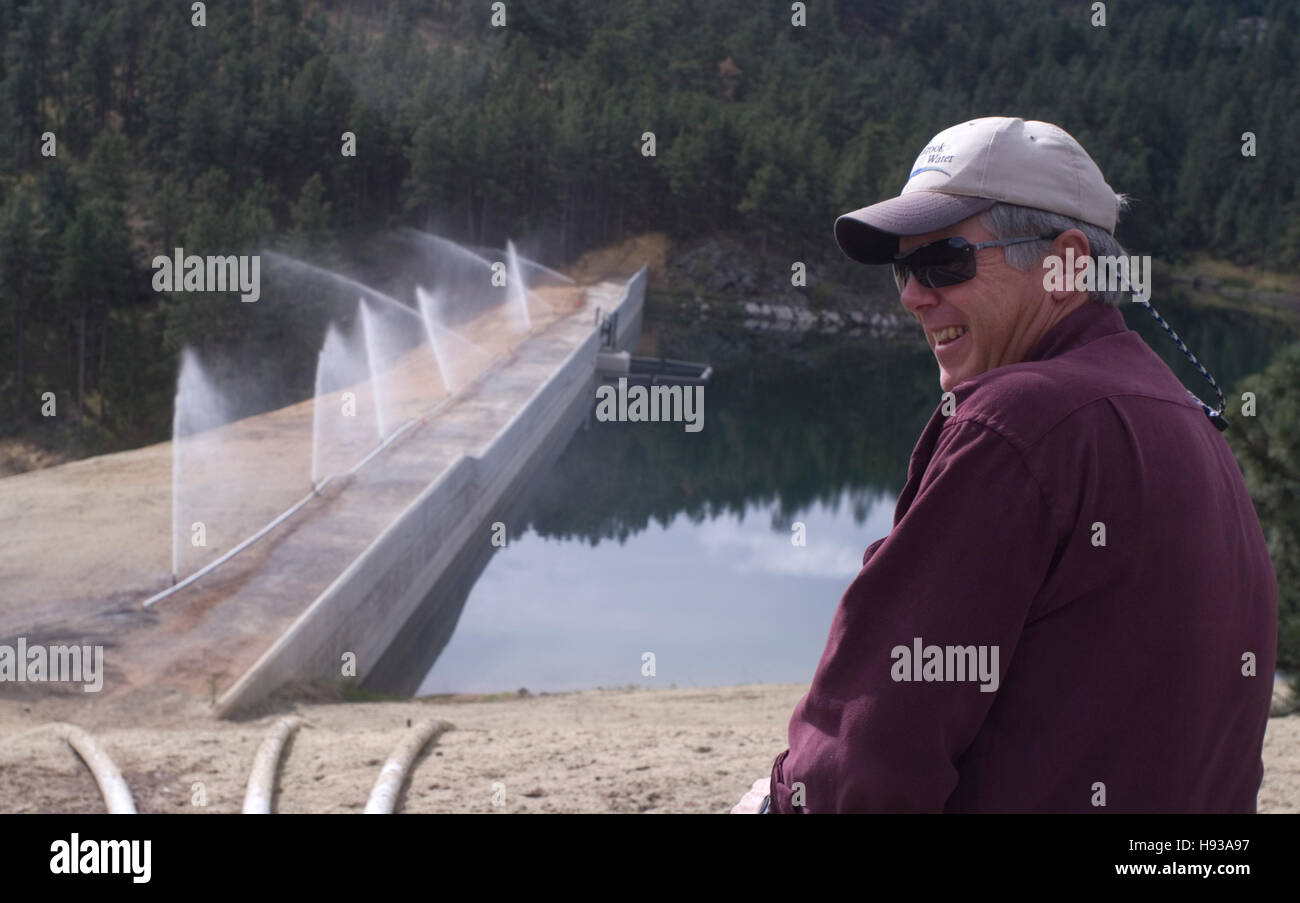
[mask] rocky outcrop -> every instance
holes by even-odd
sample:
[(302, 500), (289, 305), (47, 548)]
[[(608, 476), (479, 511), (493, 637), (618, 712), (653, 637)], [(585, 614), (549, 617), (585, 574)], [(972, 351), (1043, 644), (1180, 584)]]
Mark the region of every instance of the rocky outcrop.
[(911, 323), (891, 312), (852, 310), (842, 313), (835, 310), (812, 311), (804, 307), (793, 307), (756, 302), (747, 302), (743, 304), (745, 315), (744, 328), (760, 331), (816, 331), (824, 333), (845, 333), (851, 336), (866, 334), (878, 338), (895, 336)]
[[(911, 320), (898, 305), (897, 294), (887, 267), (866, 267), (830, 256), (840, 254), (833, 246), (820, 258), (768, 249), (766, 255), (732, 235), (714, 235), (672, 249), (663, 290), (689, 308), (693, 303), (692, 315), (702, 319), (727, 317), (740, 319), (746, 329), (774, 332), (815, 332), (884, 337), (906, 333)], [(803, 285), (794, 284), (795, 263), (802, 263)]]

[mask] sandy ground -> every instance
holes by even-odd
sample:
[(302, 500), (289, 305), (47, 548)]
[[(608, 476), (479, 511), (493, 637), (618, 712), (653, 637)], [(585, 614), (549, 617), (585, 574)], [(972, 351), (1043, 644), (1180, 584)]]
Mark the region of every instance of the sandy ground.
[[(429, 718), (443, 718), (455, 726), (431, 745), (415, 769), (398, 811), (436, 813), (470, 812), (721, 813), (730, 810), (754, 780), (767, 774), (776, 754), (784, 747), (787, 720), (806, 685), (751, 685), (725, 688), (608, 690), (528, 696), (434, 698), (407, 702), (301, 704), (249, 722), (215, 722), (205, 703), (173, 691), (96, 701), (68, 696), (30, 701), (0, 699), (0, 812), (100, 812), (104, 809), (95, 785), (75, 755), (42, 724), (56, 719), (77, 723), (94, 733), (121, 768), (141, 812), (239, 812), (251, 763), (263, 736), (283, 714), (292, 710), (308, 721), (286, 753), (275, 807), (278, 812), (361, 812), (382, 765), (411, 725)], [(1270, 719), (1264, 750), (1266, 773), (1258, 804), (1260, 813), (1300, 813), (1300, 715)], [(505, 801), (493, 806), (494, 783), (504, 785)], [(201, 784), (207, 805), (196, 804)]]
[(616, 243), (586, 252), (573, 264), (562, 269), (565, 274), (579, 283), (589, 284), (615, 278), (628, 279), (643, 265), (647, 266), (649, 287), (659, 287), (666, 278), (668, 256), (671, 250), (671, 239), (663, 232), (652, 232), (633, 236)]

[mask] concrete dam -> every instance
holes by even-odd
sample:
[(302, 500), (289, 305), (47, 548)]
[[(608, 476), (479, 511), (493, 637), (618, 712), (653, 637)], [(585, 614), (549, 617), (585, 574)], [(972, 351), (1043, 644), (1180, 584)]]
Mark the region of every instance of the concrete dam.
[[(379, 367), (372, 364), (387, 315), (400, 325), (407, 313), (391, 311), (362, 295), (361, 318), (372, 367), (329, 382), (326, 364), (349, 337), (326, 336), (315, 399), (188, 434), (181, 429), (187, 365), (182, 364), (174, 441), (0, 479), (0, 641), (104, 645), (105, 694), (171, 686), (208, 698), (220, 718), (256, 713), (268, 698), (303, 685), (351, 683), (379, 692), (410, 695), (453, 632), (469, 589), (496, 549), (514, 539), (512, 519), (526, 499), (528, 486), (558, 455), (592, 408), (602, 355), (632, 349), (639, 339), (646, 282), (644, 267), (628, 280), (535, 286), (515, 299), (524, 326), (507, 335), (498, 309), (458, 322), (438, 320), (438, 298), (422, 295), (408, 326), (388, 329), (412, 336)], [(374, 436), (332, 435), (321, 414), (342, 397), (384, 410)], [(192, 530), (210, 538), (210, 547), (197, 549), (189, 542)], [(433, 396), (411, 388), (435, 384), (443, 388)]]

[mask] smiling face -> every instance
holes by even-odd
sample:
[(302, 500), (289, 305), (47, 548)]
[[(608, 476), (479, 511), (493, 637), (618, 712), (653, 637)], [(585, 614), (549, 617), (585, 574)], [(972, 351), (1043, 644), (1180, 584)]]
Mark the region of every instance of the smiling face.
[[(976, 251), (977, 273), (973, 279), (951, 286), (933, 289), (910, 277), (900, 296), (901, 303), (920, 323), (939, 365), (941, 387), (947, 392), (966, 379), (1022, 360), (1053, 325), (1088, 299), (1081, 293), (1048, 292), (1043, 286), (1043, 271), (1035, 266), (1023, 273), (1007, 264), (1002, 247)], [(974, 244), (997, 239), (973, 217), (941, 231), (900, 238), (899, 253), (942, 239), (959, 236)], [(1077, 231), (1065, 234), (1083, 236)]]

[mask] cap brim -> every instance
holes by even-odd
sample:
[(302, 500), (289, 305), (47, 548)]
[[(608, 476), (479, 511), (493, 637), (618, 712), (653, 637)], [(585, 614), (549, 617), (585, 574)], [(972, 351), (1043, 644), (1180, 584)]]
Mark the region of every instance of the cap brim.
[(891, 262), (898, 250), (900, 236), (920, 235), (944, 229), (990, 208), (997, 202), (991, 199), (953, 195), (919, 189), (843, 215), (836, 220), (834, 230), (838, 245), (848, 257), (865, 264), (882, 264)]

